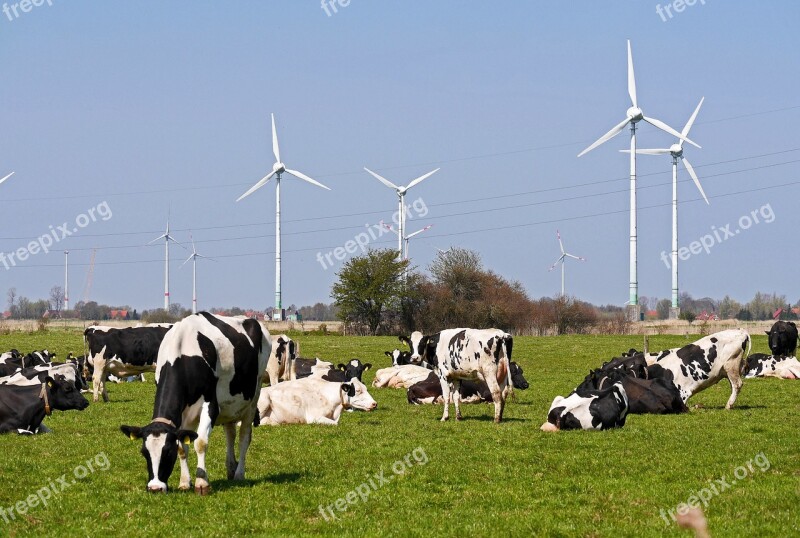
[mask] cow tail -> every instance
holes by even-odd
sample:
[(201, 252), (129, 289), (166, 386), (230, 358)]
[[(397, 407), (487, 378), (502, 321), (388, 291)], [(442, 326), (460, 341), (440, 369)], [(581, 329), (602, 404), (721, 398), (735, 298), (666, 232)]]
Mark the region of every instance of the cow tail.
[(89, 380), (88, 360), (89, 362), (88, 349), (88, 338), (87, 333), (88, 329), (85, 329), (83, 336), (84, 350), (83, 373), (84, 379)]
[(752, 340), (748, 332), (746, 339), (747, 345), (746, 349), (743, 349), (744, 355), (740, 364), (740, 375), (744, 376), (747, 369), (747, 360), (750, 354), (752, 346)]
[(515, 399), (515, 394), (513, 390), (513, 383), (510, 364), (513, 346), (513, 339), (510, 334), (506, 333), (503, 338), (503, 344), (505, 348), (506, 376), (507, 376), (506, 380), (507, 386), (509, 390), (509, 394)]

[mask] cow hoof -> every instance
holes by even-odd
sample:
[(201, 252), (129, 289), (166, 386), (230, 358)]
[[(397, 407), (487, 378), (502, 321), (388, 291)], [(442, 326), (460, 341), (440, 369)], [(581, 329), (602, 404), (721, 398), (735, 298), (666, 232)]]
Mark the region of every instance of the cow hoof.
[(462, 421), (463, 419), (464, 418), (460, 415), (457, 415), (456, 418), (457, 421)]
[(184, 492), (189, 491), (193, 488), (192, 487), (191, 483), (187, 484), (183, 484), (179, 485), (178, 490)]
[(440, 419), (441, 422), (445, 422), (448, 421), (449, 417), (444, 417)]
[(160, 487), (156, 486), (152, 486), (154, 487), (148, 487), (148, 492), (153, 493), (165, 493), (165, 490)]
[(502, 419), (500, 418), (495, 418), (493, 422), (498, 424), (502, 422)]
[(196, 485), (195, 488), (195, 492), (197, 495), (204, 496), (210, 494), (211, 490), (212, 489), (210, 485)]
[(557, 432), (558, 428), (553, 424), (549, 422), (545, 422), (540, 428), (541, 431), (548, 432)]

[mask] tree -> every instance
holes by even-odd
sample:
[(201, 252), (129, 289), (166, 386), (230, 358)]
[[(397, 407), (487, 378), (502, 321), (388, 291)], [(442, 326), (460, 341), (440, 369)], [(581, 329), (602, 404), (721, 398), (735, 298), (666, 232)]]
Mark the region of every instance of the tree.
[(735, 317), (742, 308), (742, 306), (739, 302), (734, 300), (730, 296), (726, 295), (720, 302), (719, 307), (719, 315), (720, 319), (731, 319)]
[(656, 306), (656, 310), (658, 314), (658, 319), (665, 320), (669, 318), (670, 309), (672, 304), (670, 299), (663, 299), (658, 302)]
[(64, 289), (60, 286), (53, 286), (50, 291), (50, 308), (56, 311), (60, 315), (64, 305), (65, 299)]
[(693, 323), (697, 317), (695, 313), (689, 310), (685, 311), (681, 311), (679, 318), (688, 321), (689, 324)]
[(367, 327), (372, 335), (377, 334), (380, 326), (399, 313), (400, 300), (404, 293), (404, 281), (403, 276), (408, 266), (408, 260), (397, 260), (397, 252), (391, 249), (370, 250), (364, 254), (353, 258), (346, 262), (337, 275), (338, 281), (333, 285), (331, 296), (339, 310), (338, 317), (347, 323), (354, 323)]

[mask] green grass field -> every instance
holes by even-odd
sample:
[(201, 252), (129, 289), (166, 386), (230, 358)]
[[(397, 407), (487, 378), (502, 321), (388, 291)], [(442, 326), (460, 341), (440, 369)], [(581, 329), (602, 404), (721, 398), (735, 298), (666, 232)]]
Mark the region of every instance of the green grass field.
[[(592, 367), (628, 348), (642, 346), (639, 336), (516, 337), (513, 358), (523, 366), (531, 387), (507, 405), (504, 424), (493, 424), (491, 405), (464, 405), (465, 421), (440, 423), (441, 406), (408, 406), (403, 390), (369, 388), (380, 407), (373, 413), (344, 413), (339, 426), (293, 426), (255, 429), (247, 463), (247, 480), (241, 484), (224, 480), (225, 439), (221, 427), (213, 431), (207, 460), (213, 491), (207, 498), (176, 491), (179, 469), (172, 474), (168, 495), (145, 493), (146, 470), (139, 443), (130, 441), (119, 431), (120, 424), (144, 425), (150, 420), (155, 389), (150, 373), (148, 383), (109, 384), (110, 404), (93, 404), (83, 412), (56, 412), (46, 422), (54, 433), (32, 437), (5, 435), (0, 439), (3, 455), (0, 506), (7, 510), (66, 474), (68, 486), (42, 506), (27, 506), (27, 513), (7, 522), (0, 518), (0, 535), (129, 536), (175, 535), (188, 536), (294, 535), (401, 536), (651, 536), (688, 534), (660, 516), (719, 479), (731, 485), (710, 498), (706, 511), (712, 536), (800, 536), (800, 382), (769, 379), (747, 380), (733, 411), (723, 409), (731, 390), (726, 380), (690, 399), (691, 413), (677, 416), (630, 416), (624, 429), (614, 431), (541, 433), (539, 428), (555, 395), (567, 395)], [(299, 336), (303, 354), (337, 361), (357, 357), (380, 368), (389, 362), (382, 352), (397, 347), (394, 337)], [(81, 333), (45, 333), (0, 335), (0, 349), (49, 349), (65, 356), (68, 351), (82, 353)], [(690, 341), (680, 336), (651, 336), (651, 350), (680, 346)], [(366, 501), (351, 493), (379, 473), (391, 480), (377, 488), (362, 486)], [(103, 468), (71, 483), (76, 472), (84, 475), (87, 459)], [(754, 351), (767, 351), (765, 336), (754, 336)], [(323, 516), (319, 506), (330, 506), (338, 519)], [(365, 381), (369, 386), (375, 370), (366, 372)]]

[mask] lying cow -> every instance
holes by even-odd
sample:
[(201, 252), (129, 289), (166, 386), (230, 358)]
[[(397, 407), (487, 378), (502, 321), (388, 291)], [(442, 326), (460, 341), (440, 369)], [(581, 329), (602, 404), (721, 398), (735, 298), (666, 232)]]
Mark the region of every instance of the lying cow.
[(39, 430), (45, 417), (50, 416), (53, 410), (59, 410), (63, 411), (75, 409), (82, 410), (88, 407), (89, 403), (78, 391), (73, 382), (67, 380), (60, 376), (53, 377), (47, 376), (43, 382), (27, 386), (4, 385), (0, 387), (0, 433), (14, 432), (22, 434), (32, 434)]
[(664, 351), (660, 354), (652, 365), (648, 366), (648, 375), (650, 379), (663, 378), (673, 382), (679, 391), (684, 403), (693, 395), (715, 384), (725, 377), (729, 380), (731, 387), (731, 395), (725, 407), (729, 410), (734, 404), (743, 383), (740, 375), (751, 346), (749, 334), (744, 329), (731, 329), (712, 334), (682, 348)]
[(345, 383), (330, 382), (314, 375), (301, 379), (289, 381), (261, 389), (258, 405), (259, 417), (262, 424), (274, 425), (291, 424), (318, 424), (337, 425), (343, 410), (356, 410), (373, 411), (378, 405), (368, 392), (366, 386), (355, 377)]
[(432, 373), (430, 369), (415, 365), (403, 365), (380, 369), (376, 373), (371, 386), (378, 388), (401, 388), (408, 389), (413, 385), (423, 381)]
[[(494, 421), (498, 424), (502, 419), (506, 393), (505, 388), (510, 385), (510, 365), (513, 342), (512, 335), (497, 329), (484, 330), (459, 328), (446, 330), (431, 336), (424, 336), (419, 345), (422, 360), (433, 365), (442, 387), (444, 410), (441, 421), (448, 420), (451, 395), (450, 384), (454, 386), (453, 397), (457, 420), (461, 420), (460, 405), (461, 381), (466, 380), (475, 380), (482, 378), (488, 385), (495, 406)], [(498, 371), (502, 364), (506, 374), (500, 384), (498, 381)]]
[(119, 329), (102, 326), (91, 326), (84, 331), (85, 344), (88, 350), (86, 363), (93, 367), (93, 401), (98, 402), (101, 392), (104, 402), (110, 401), (104, 384), (109, 373), (121, 378), (156, 370), (155, 362), (159, 352), (159, 348), (170, 327), (151, 326)]
[(46, 350), (39, 351), (35, 351), (23, 356), (15, 349), (2, 355), (2, 361), (0, 361), (0, 377), (6, 377), (14, 374), (18, 371), (27, 368), (48, 365), (57, 355)]
[(293, 340), (284, 334), (280, 335), (272, 336), (272, 351), (269, 357), (264, 382), (269, 382), (270, 385), (274, 385), (281, 381), (286, 381), (291, 378), (292, 366), (293, 361), (297, 358), (297, 345)]
[(72, 382), (79, 391), (86, 387), (76, 365), (72, 363), (40, 366), (18, 370), (15, 374), (6, 377), (0, 378), (0, 385), (11, 385), (22, 386), (41, 385), (48, 376), (53, 377), (60, 376), (67, 380)]
[(748, 357), (744, 372), (745, 378), (768, 377), (775, 377), (783, 379), (800, 379), (800, 361), (795, 357), (777, 357), (760, 353), (756, 353)]
[(575, 429), (592, 430), (603, 430), (624, 426), (629, 409), (628, 397), (621, 383), (617, 383), (603, 390), (586, 391), (583, 395), (574, 393), (565, 398), (560, 396), (556, 397), (550, 407), (547, 420), (540, 428), (543, 431), (571, 430)]
[(392, 360), (392, 366), (398, 366), (403, 365), (412, 364), (411, 359), (412, 354), (408, 351), (402, 351), (398, 349), (395, 349), (391, 351), (385, 351), (384, 354)]
[[(156, 393), (151, 423), (143, 427), (121, 426), (121, 431), (132, 439), (142, 439), (142, 451), (147, 463), (148, 480), (147, 489), (152, 492), (166, 492), (168, 479), (179, 456), (181, 473), (179, 490), (189, 490), (191, 486), (187, 456), (189, 443), (193, 441), (198, 460), (194, 491), (203, 496), (211, 490), (204, 460), (213, 425), (224, 425), (227, 441), (226, 467), (228, 480), (243, 480), (245, 476), (245, 460), (257, 411), (258, 393), (271, 349), (270, 336), (255, 319), (242, 319), (217, 316), (204, 311), (183, 319), (167, 333), (159, 350), (156, 368)], [(241, 422), (239, 434), (239, 462), (233, 454), (237, 422)]]
[(293, 361), (291, 371), (290, 380), (301, 379), (309, 376), (316, 372), (326, 371), (333, 367), (332, 363), (317, 358), (313, 359), (298, 358)]
[(575, 390), (578, 395), (585, 396), (591, 391), (601, 390), (617, 383), (621, 383), (627, 395), (630, 414), (676, 414), (688, 411), (679, 391), (673, 383), (666, 379), (641, 379), (631, 372), (627, 372), (623, 369), (613, 368), (605, 370), (601, 368), (591, 372)]
[[(432, 371), (425, 380), (408, 387), (407, 398), (409, 404), (438, 404), (443, 402), (441, 387), (438, 376)], [(491, 394), (487, 384), (482, 380), (472, 381), (466, 380), (461, 383), (461, 403), (493, 402)], [(517, 363), (511, 361), (511, 378), (513, 387), (522, 390), (528, 389), (529, 385), (523, 374), (523, 370)], [(503, 377), (506, 373), (498, 370), (498, 376)], [(499, 384), (503, 379), (498, 379)], [(511, 386), (505, 388), (509, 390)]]
[(770, 349), (774, 357), (791, 357), (795, 355), (798, 341), (798, 332), (796, 324), (790, 321), (778, 321), (773, 324), (770, 330), (766, 332)]

